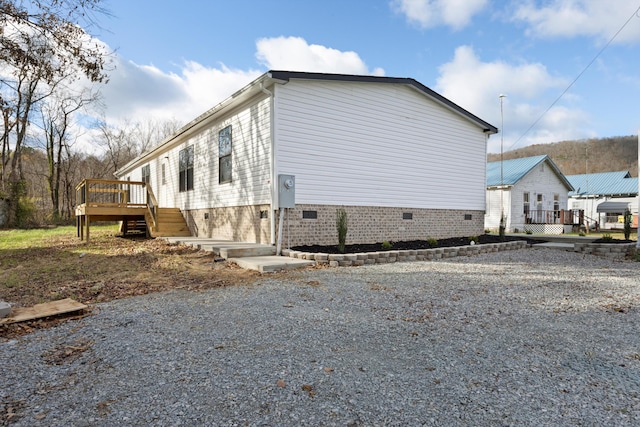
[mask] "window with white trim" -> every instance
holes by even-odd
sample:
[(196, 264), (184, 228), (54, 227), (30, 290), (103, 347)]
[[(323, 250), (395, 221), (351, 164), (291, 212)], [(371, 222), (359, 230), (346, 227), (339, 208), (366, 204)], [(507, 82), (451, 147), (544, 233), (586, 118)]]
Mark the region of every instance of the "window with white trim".
[(227, 183), (232, 181), (232, 127), (230, 125), (219, 131), (219, 136), (218, 140), (219, 144), (219, 183)]
[(150, 165), (148, 164), (144, 166), (143, 166), (141, 170), (142, 176), (142, 182), (144, 182), (148, 184), (150, 184)]
[(194, 148), (195, 147), (191, 146), (184, 149), (179, 152), (179, 191), (181, 192), (193, 190), (194, 182)]

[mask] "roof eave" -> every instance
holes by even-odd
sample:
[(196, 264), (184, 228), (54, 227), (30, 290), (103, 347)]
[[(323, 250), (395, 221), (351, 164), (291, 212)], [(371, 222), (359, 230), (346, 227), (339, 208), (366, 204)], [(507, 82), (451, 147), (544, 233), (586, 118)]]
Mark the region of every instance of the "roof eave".
[(487, 134), (494, 134), (498, 133), (498, 129), (494, 126), (468, 111), (414, 79), (410, 78), (363, 75), (335, 74), (320, 73), (298, 72), (271, 70), (268, 73), (271, 78), (282, 82), (287, 82), (293, 79), (322, 80), (329, 81), (366, 82), (376, 83), (399, 84), (411, 87), (428, 96), (441, 105), (471, 121), (482, 128), (483, 132)]
[(270, 79), (269, 73), (265, 73), (218, 104), (186, 124), (175, 133), (168, 137), (152, 148), (134, 159), (119, 169), (113, 174), (118, 178), (125, 175), (138, 166), (148, 161), (156, 155), (169, 150), (176, 144), (180, 143), (182, 136), (192, 132), (203, 126), (212, 118), (245, 96), (250, 96), (265, 86), (265, 81)]

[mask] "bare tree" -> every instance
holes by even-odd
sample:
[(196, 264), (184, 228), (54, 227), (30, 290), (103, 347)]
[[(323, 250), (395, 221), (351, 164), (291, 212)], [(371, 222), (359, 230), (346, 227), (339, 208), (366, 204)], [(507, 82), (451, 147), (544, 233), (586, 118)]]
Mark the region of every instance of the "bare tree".
[(42, 107), (41, 111), (44, 145), (47, 157), (47, 169), (46, 178), (52, 206), (52, 218), (55, 222), (61, 219), (61, 203), (60, 190), (63, 171), (68, 165), (71, 153), (70, 140), (75, 137), (71, 135), (70, 129), (73, 123), (73, 115), (85, 106), (98, 100), (99, 94), (88, 89), (79, 94), (71, 93), (53, 95)]
[(104, 147), (106, 159), (112, 174), (121, 167), (134, 158), (139, 154), (139, 149), (136, 143), (134, 133), (134, 127), (131, 126), (128, 121), (121, 127), (116, 127), (108, 125), (104, 120), (98, 126), (100, 133), (100, 144)]
[(101, 144), (104, 148), (113, 173), (142, 153), (152, 148), (169, 136), (177, 132), (180, 123), (176, 120), (159, 121), (154, 119), (146, 121), (133, 123), (127, 120), (119, 126), (109, 126), (104, 119), (99, 126), (101, 137)]
[(5, 75), (0, 78), (0, 107), (3, 115), (2, 148), (2, 170), (0, 174), (2, 188), (8, 194), (9, 206), (9, 224), (17, 224), (19, 214), (19, 201), (26, 193), (26, 183), (22, 167), (22, 151), (33, 114), (40, 102), (52, 94), (60, 83), (71, 76), (87, 78), (91, 82), (106, 82), (105, 63), (107, 56), (98, 43), (93, 41), (81, 27), (81, 23), (90, 23), (93, 12), (101, 12), (99, 5), (101, 0), (0, 0), (0, 64)]

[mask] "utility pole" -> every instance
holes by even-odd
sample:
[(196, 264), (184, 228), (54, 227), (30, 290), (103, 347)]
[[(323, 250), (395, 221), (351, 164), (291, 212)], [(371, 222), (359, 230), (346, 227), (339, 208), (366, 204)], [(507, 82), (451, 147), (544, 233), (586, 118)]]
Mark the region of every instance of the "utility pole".
[(500, 130), (501, 138), (500, 165), (500, 220), (501, 236), (506, 226), (506, 221), (504, 215), (504, 208), (503, 199), (504, 187), (503, 164), (504, 137), (504, 122), (503, 105), (503, 101), (506, 96), (507, 95), (501, 94), (499, 95), (500, 103), (501, 126)]

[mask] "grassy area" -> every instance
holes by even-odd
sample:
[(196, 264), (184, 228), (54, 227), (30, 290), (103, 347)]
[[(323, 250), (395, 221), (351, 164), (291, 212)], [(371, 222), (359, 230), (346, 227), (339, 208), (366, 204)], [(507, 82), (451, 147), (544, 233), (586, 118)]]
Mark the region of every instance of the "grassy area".
[[(47, 246), (52, 239), (61, 236), (67, 236), (72, 234), (75, 236), (77, 228), (70, 226), (47, 229), (15, 230), (0, 230), (0, 250), (13, 250), (33, 248)], [(115, 233), (115, 225), (108, 227), (99, 227), (103, 230), (112, 228)]]
[(0, 299), (9, 302), (13, 307), (27, 306), (69, 297), (85, 303), (92, 303), (177, 288), (196, 290), (235, 284), (252, 283), (258, 275), (225, 263), (216, 263), (212, 254), (196, 251), (190, 247), (168, 244), (162, 240), (139, 238), (125, 238), (118, 236), (117, 226), (97, 226), (92, 226), (91, 243), (81, 242), (76, 236), (76, 228), (72, 226), (47, 229), (25, 230), (0, 230)]

